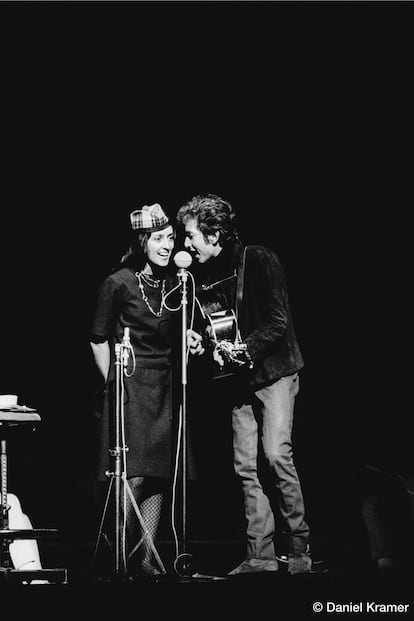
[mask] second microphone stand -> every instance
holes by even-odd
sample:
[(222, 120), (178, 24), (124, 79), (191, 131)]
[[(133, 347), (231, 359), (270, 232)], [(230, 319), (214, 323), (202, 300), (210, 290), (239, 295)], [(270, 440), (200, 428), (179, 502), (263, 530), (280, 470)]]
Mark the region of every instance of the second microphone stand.
[[(115, 402), (114, 433), (115, 445), (110, 451), (113, 461), (113, 471), (105, 473), (110, 479), (106, 501), (95, 549), (95, 557), (96, 557), (113, 483), (115, 488), (115, 567), (114, 574), (116, 579), (123, 579), (128, 578), (127, 558), (125, 549), (126, 529), (125, 514), (126, 494), (127, 494), (139, 521), (143, 534), (141, 539), (129, 554), (129, 558), (137, 550), (146, 538), (156, 559), (162, 574), (167, 572), (156, 549), (151, 536), (146, 526), (127, 479), (126, 464), (126, 455), (128, 448), (125, 443), (124, 432), (124, 376), (126, 372), (130, 347), (129, 342), (129, 329), (125, 327), (124, 342), (115, 344), (115, 367), (116, 373)], [(124, 507), (121, 512), (121, 499), (123, 499)]]

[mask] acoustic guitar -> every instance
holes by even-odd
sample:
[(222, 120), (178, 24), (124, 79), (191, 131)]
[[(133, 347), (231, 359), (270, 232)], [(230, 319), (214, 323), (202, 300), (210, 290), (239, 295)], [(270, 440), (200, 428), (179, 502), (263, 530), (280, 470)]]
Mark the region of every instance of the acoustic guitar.
[(201, 292), (202, 302), (197, 298), (203, 316), (207, 322), (206, 333), (212, 347), (214, 364), (216, 371), (213, 377), (217, 379), (231, 376), (239, 372), (241, 367), (252, 369), (253, 365), (246, 346), (242, 341), (236, 314), (233, 309), (226, 309), (223, 294), (216, 288), (223, 285), (223, 283), (236, 280), (235, 303), (240, 310), (243, 294), (244, 271), (247, 248), (246, 246), (241, 257), (238, 269), (235, 269), (233, 274), (215, 282), (201, 286)]

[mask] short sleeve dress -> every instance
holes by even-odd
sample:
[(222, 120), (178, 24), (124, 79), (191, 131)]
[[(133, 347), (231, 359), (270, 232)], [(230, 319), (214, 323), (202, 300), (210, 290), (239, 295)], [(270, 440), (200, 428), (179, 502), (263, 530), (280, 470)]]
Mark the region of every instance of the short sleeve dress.
[(157, 287), (142, 280), (147, 303), (140, 290), (137, 276), (132, 268), (124, 267), (107, 277), (99, 289), (92, 329), (92, 339), (96, 342), (108, 340), (111, 354), (110, 368), (100, 427), (100, 439), (98, 465), (98, 479), (104, 480), (106, 472), (111, 465), (109, 449), (114, 448), (115, 385), (116, 381), (115, 358), (115, 344), (122, 341), (125, 326), (129, 328), (135, 360), (135, 369), (132, 374), (134, 360), (129, 356), (127, 372), (128, 378), (123, 373), (125, 443), (128, 448), (126, 455), (126, 477), (143, 476), (167, 478), (171, 476), (173, 440), (173, 313), (164, 306), (159, 317), (163, 286), (167, 293), (175, 284), (170, 277), (160, 282)]

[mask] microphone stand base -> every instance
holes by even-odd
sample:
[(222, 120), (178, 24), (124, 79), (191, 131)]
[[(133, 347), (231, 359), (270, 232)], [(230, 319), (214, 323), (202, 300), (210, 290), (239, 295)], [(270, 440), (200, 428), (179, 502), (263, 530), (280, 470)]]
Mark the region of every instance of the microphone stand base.
[(220, 580), (226, 580), (228, 576), (221, 576), (202, 573), (196, 570), (193, 561), (192, 555), (187, 553), (183, 553), (175, 560), (175, 568), (178, 575), (178, 580), (181, 582), (206, 582)]

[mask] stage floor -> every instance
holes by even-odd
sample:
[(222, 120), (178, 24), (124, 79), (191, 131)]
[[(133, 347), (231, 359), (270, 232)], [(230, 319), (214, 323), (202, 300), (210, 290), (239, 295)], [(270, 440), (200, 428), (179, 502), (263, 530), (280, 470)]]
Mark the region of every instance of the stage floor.
[(151, 607), (181, 616), (191, 612), (217, 614), (225, 609), (230, 615), (238, 610), (258, 614), (260, 606), (273, 607), (275, 616), (282, 610), (289, 614), (314, 615), (313, 607), (318, 601), (325, 610), (328, 602), (344, 603), (389, 602), (409, 604), (414, 613), (414, 592), (412, 588), (412, 576), (397, 576), (361, 575), (356, 566), (354, 575), (331, 571), (324, 560), (314, 563), (314, 571), (307, 575), (288, 575), (286, 564), (280, 563), (279, 571), (260, 574), (226, 575), (244, 558), (244, 542), (238, 540), (188, 541), (185, 551), (190, 555), (195, 576), (178, 575), (174, 570), (176, 549), (173, 541), (159, 541), (156, 548), (168, 573), (155, 579), (126, 578), (116, 575), (113, 555), (110, 549), (100, 550), (94, 564), (95, 542), (50, 542), (42, 547), (42, 559), (44, 568), (66, 568), (68, 580), (64, 583), (20, 585), (2, 582), (2, 601), (15, 607), (26, 602), (43, 607), (43, 602), (56, 602), (59, 607), (67, 610), (76, 618), (78, 608), (87, 606), (105, 617), (111, 610), (114, 615), (118, 607), (133, 606), (146, 608)]

